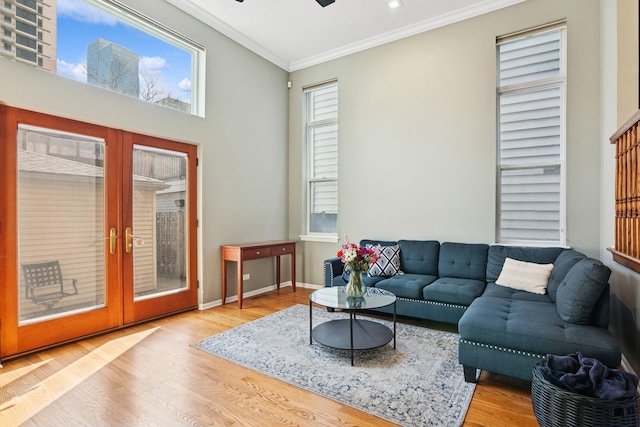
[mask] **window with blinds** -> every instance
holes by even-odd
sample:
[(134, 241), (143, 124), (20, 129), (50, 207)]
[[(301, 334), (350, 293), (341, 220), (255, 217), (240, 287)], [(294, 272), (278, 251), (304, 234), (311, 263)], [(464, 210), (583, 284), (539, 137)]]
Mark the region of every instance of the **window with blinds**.
[(307, 225), (306, 236), (337, 236), (338, 193), (338, 83), (332, 83), (305, 90), (306, 115), (307, 169)]
[(564, 184), (565, 160), (565, 69), (564, 25), (557, 25), (500, 39), (497, 44), (498, 77), (497, 81), (498, 113), (498, 228), (497, 241), (502, 243), (565, 244), (565, 188)]

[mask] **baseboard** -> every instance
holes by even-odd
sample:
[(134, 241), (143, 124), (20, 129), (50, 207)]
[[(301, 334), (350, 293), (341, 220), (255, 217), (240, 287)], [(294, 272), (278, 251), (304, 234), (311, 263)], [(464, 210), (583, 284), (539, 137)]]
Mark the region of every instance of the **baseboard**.
[[(262, 294), (278, 289), (276, 284), (258, 289), (252, 291), (244, 292), (243, 294), (243, 298), (246, 298)], [(202, 304), (199, 304), (198, 309), (203, 310), (223, 305), (221, 299), (219, 299), (214, 301)], [(323, 287), (322, 285), (318, 285), (299, 282), (296, 282), (296, 287), (303, 288), (315, 289), (319, 289)], [(226, 304), (233, 302), (237, 302), (237, 295), (226, 298)], [(287, 287), (292, 287), (292, 281), (281, 282), (280, 288)]]

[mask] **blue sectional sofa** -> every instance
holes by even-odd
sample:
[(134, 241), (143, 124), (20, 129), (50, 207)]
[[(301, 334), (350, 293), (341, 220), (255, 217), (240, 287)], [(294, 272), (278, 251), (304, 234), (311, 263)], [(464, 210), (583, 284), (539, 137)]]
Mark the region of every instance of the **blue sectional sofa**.
[[(531, 381), (533, 366), (549, 354), (566, 355), (580, 351), (586, 356), (596, 358), (612, 368), (619, 367), (621, 352), (618, 344), (608, 330), (609, 310), (609, 269), (600, 262), (574, 250), (556, 247), (526, 247), (414, 240), (385, 241), (361, 240), (362, 245), (382, 246), (386, 253), (396, 254), (394, 260), (380, 260), (399, 264), (400, 273), (394, 275), (365, 277), (365, 285), (390, 291), (398, 297), (397, 314), (414, 318), (439, 321), (457, 324), (459, 335), (459, 361), (464, 368), (465, 380), (476, 382), (479, 370), (485, 370)], [(331, 258), (324, 261), (324, 286), (344, 286), (348, 277), (343, 274), (343, 265), (339, 258)], [(514, 264), (519, 268), (547, 268), (548, 279), (542, 278), (545, 288), (528, 288), (521, 283), (528, 274), (511, 275)], [(388, 313), (392, 308), (378, 309)]]

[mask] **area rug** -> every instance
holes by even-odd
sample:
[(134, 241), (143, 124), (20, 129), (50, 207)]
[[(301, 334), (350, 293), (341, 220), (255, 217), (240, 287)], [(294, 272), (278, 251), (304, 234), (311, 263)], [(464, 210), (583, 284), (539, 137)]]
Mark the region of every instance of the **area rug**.
[[(397, 323), (397, 349), (393, 349), (392, 342), (376, 349), (355, 351), (355, 366), (350, 365), (350, 352), (328, 348), (316, 342), (309, 344), (309, 306), (297, 305), (197, 342), (192, 346), (227, 360), (403, 426), (458, 426), (462, 424), (476, 385), (464, 382), (463, 370), (457, 359), (458, 335), (417, 326)], [(322, 322), (339, 318), (348, 318), (348, 314), (338, 312), (332, 313), (314, 307), (313, 318), (314, 326)], [(393, 322), (375, 319), (391, 328)]]

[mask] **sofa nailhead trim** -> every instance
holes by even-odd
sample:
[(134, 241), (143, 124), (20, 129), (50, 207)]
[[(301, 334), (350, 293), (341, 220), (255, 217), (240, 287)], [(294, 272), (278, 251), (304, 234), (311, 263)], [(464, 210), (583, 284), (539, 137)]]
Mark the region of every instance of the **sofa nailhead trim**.
[(427, 304), (437, 305), (447, 307), (460, 308), (464, 310), (466, 310), (468, 306), (459, 305), (447, 303), (438, 302), (426, 300), (419, 300), (401, 297), (397, 297), (398, 300), (403, 300), (413, 302), (417, 302)]
[(460, 342), (466, 344), (482, 347), (495, 350), (522, 355), (538, 358), (546, 361), (546, 356), (534, 353), (528, 352), (507, 348), (491, 345), (469, 341), (464, 339), (460, 339)]

